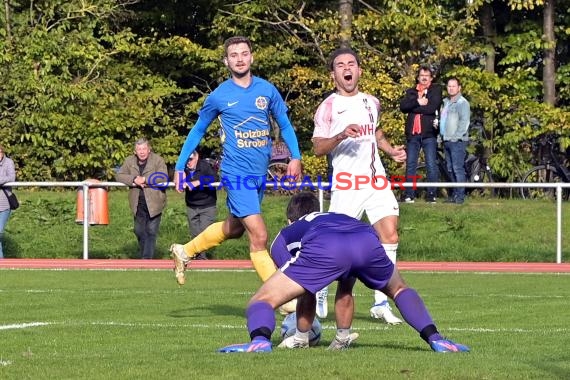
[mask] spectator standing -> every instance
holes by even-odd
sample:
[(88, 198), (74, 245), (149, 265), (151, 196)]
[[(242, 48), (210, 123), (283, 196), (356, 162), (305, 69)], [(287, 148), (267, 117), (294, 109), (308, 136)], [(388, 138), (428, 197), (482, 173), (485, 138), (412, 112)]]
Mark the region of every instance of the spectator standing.
[[(217, 173), (210, 163), (201, 159), (198, 152), (194, 151), (190, 156), (186, 166), (185, 172), (187, 180), (190, 185), (185, 187), (185, 200), (189, 229), (191, 237), (196, 237), (210, 225), (216, 221), (217, 211), (217, 193), (216, 188), (208, 185), (219, 180)], [(207, 252), (199, 252), (193, 259), (207, 259)]]
[[(465, 163), (469, 138), (470, 112), (470, 103), (461, 95), (461, 84), (458, 78), (453, 77), (447, 80), (447, 89), (448, 97), (444, 98), (441, 114), (439, 126), (444, 148), (446, 165), (449, 177), (454, 182), (467, 182), (466, 176)], [(463, 204), (465, 196), (465, 188), (453, 188), (452, 194), (445, 203), (450, 203)]]
[[(437, 84), (433, 84), (433, 73), (430, 67), (423, 64), (418, 70), (417, 83), (415, 87), (407, 89), (405, 95), (400, 102), (400, 110), (407, 114), (405, 127), (407, 160), (406, 161), (406, 176), (407, 182), (414, 182), (417, 174), (418, 161), (421, 149), (423, 150), (427, 172), (427, 182), (439, 182), (439, 175), (437, 161), (437, 130), (434, 123), (442, 101), (442, 88)], [(415, 190), (409, 188), (404, 191), (403, 201), (407, 203), (413, 203), (416, 195)], [(426, 199), (427, 203), (435, 203), (437, 190), (434, 186), (427, 189)]]
[[(0, 187), (6, 183), (15, 181), (15, 166), (13, 160), (7, 157), (3, 146), (0, 144)], [(5, 192), (0, 190), (0, 259), (4, 258), (3, 245), (4, 230), (9, 218), (11, 214), (10, 206)], [(3, 187), (9, 193), (13, 190), (9, 187)]]
[[(142, 259), (150, 259), (154, 258), (156, 244), (162, 213), (166, 204), (166, 195), (165, 191), (168, 181), (167, 168), (164, 160), (152, 151), (149, 141), (145, 138), (140, 138), (135, 143), (134, 154), (128, 157), (117, 173), (116, 180), (130, 186), (128, 197), (130, 207), (134, 216), (134, 232), (137, 238), (139, 246), (139, 254)], [(164, 179), (164, 187), (157, 187), (156, 178)], [(153, 186), (149, 186), (149, 180)]]

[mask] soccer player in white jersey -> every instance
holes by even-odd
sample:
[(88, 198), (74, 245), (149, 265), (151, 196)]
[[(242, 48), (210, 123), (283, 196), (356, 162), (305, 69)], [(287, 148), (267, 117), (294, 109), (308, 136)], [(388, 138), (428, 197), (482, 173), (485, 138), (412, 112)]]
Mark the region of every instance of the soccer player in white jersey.
[[(321, 103), (314, 116), (315, 127), (312, 142), (316, 156), (332, 154), (333, 174), (331, 200), (329, 211), (345, 214), (360, 219), (365, 211), (378, 236), (389, 258), (395, 263), (399, 238), (397, 230), (399, 217), (399, 206), (386, 177), (386, 173), (379, 156), (378, 149), (382, 150), (398, 162), (405, 162), (406, 154), (403, 146), (392, 146), (386, 139), (381, 129), (377, 128), (380, 111), (380, 103), (376, 97), (359, 91), (358, 84), (362, 72), (358, 55), (352, 49), (342, 48), (334, 51), (329, 60), (329, 68), (336, 90)], [(373, 307), (369, 310), (372, 317), (381, 319), (390, 324), (398, 324), (403, 322), (393, 314), (385, 294), (375, 290)], [(328, 288), (317, 294), (317, 314), (323, 319), (328, 314), (327, 303)]]

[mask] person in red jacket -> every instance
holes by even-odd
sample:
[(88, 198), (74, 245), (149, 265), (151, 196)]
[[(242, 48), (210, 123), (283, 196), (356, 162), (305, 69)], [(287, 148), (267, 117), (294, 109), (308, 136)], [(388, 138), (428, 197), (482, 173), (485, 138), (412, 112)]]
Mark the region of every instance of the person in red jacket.
[[(421, 65), (418, 71), (417, 82), (415, 87), (407, 89), (405, 95), (400, 102), (400, 110), (407, 114), (405, 127), (407, 160), (406, 161), (406, 174), (407, 182), (414, 182), (416, 177), (419, 154), (423, 149), (426, 164), (427, 176), (427, 182), (439, 182), (439, 175), (437, 161), (437, 138), (438, 132), (434, 122), (437, 118), (437, 114), (442, 102), (442, 90), (440, 85), (432, 83), (433, 79), (433, 71), (428, 65)], [(415, 198), (415, 190), (407, 187), (403, 196), (403, 201), (407, 203), (413, 203)], [(437, 190), (434, 186), (427, 189), (426, 202), (435, 203)]]

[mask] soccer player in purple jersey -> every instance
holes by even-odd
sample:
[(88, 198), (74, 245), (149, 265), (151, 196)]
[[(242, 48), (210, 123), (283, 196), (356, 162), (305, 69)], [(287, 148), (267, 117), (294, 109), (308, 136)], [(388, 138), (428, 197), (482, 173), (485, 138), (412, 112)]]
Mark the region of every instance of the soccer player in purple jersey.
[[(300, 344), (296, 347), (308, 347), (308, 335), (315, 313), (315, 293), (334, 280), (339, 281), (335, 309), (337, 316), (337, 334), (328, 349), (338, 350), (348, 348), (351, 342), (350, 333), (354, 307), (352, 288), (357, 278), (371, 289), (383, 291), (392, 299), (406, 322), (418, 332), (435, 352), (458, 352), (469, 351), (468, 347), (446, 339), (439, 333), (422, 300), (415, 290), (407, 286), (394, 265), (385, 252), (373, 227), (349, 216), (333, 213), (320, 213), (318, 200), (312, 193), (299, 193), (292, 197), (287, 208), (287, 215), (290, 225), (282, 229), (272, 244), (271, 251), (276, 263), (285, 262), (261, 287), (250, 300), (246, 311), (248, 331), (251, 339), (249, 343), (230, 345), (217, 350), (222, 353), (245, 352), (272, 352), (270, 337), (275, 327), (275, 308), (299, 296), (297, 305), (298, 335), (306, 334), (306, 346)], [(351, 249), (347, 250), (348, 241)]]

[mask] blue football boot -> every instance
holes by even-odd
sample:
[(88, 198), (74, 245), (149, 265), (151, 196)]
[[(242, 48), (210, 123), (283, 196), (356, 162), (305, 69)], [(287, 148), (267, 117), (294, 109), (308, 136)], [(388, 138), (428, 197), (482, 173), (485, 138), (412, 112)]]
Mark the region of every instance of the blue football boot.
[(461, 344), (456, 343), (450, 340), (445, 339), (430, 341), (430, 346), (434, 352), (439, 352), (443, 353), (450, 352), (470, 352), (469, 347)]
[(223, 353), (240, 353), (263, 352), (272, 352), (272, 346), (271, 342), (265, 339), (255, 339), (248, 343), (230, 345), (219, 349), (218, 352)]

